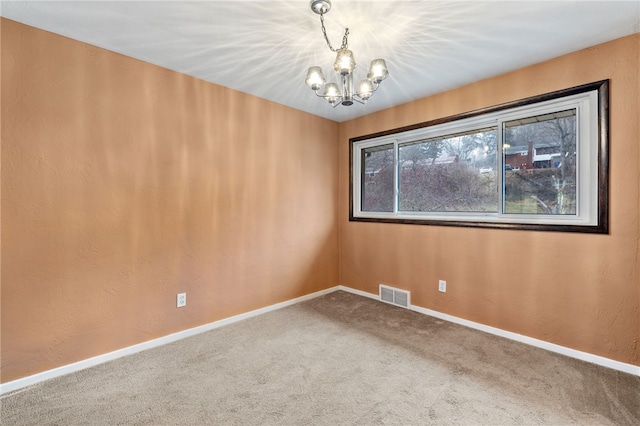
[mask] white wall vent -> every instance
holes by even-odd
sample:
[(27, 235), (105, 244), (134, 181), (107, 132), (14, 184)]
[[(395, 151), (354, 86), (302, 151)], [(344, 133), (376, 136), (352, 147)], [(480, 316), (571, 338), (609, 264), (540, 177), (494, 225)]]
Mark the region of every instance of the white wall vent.
[(386, 285), (380, 284), (379, 287), (379, 293), (381, 301), (399, 306), (406, 308), (410, 308), (410, 292), (391, 287)]

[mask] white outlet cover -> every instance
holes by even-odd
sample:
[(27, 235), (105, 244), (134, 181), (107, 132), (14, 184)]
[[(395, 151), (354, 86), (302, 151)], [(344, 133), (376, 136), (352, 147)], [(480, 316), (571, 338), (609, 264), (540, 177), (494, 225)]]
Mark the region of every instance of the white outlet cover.
[(177, 307), (182, 307), (186, 306), (186, 293), (181, 293), (177, 294)]
[(439, 280), (439, 291), (442, 292), (446, 292), (446, 281), (444, 280)]

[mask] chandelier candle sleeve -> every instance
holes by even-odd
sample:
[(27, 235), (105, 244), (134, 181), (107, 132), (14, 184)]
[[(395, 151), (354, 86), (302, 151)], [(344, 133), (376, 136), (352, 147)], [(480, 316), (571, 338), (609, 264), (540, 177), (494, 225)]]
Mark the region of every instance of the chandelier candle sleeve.
[(320, 89), (325, 82), (325, 79), (321, 67), (317, 66), (312, 66), (314, 67), (310, 67), (307, 74), (306, 83), (312, 90), (316, 91)]
[(374, 59), (371, 63), (368, 76), (369, 79), (377, 84), (388, 77), (388, 70), (384, 59)]
[(334, 70), (342, 76), (351, 74), (355, 70), (356, 64), (353, 52), (347, 49), (339, 49), (336, 58), (334, 65)]
[(334, 107), (338, 105), (349, 106), (355, 102), (365, 104), (368, 100), (379, 87), (380, 83), (388, 77), (389, 73), (384, 59), (375, 59), (371, 62), (366, 79), (361, 80), (357, 87), (357, 93), (354, 89), (353, 76), (356, 66), (356, 62), (353, 52), (348, 49), (348, 42), (349, 28), (345, 29), (341, 48), (334, 49), (329, 41), (324, 24), (324, 15), (331, 9), (331, 2), (327, 0), (311, 0), (310, 5), (313, 12), (320, 15), (321, 28), (327, 45), (332, 52), (336, 52), (336, 58), (334, 62), (334, 67), (339, 83), (326, 83), (322, 69), (318, 66), (309, 67), (305, 82), (315, 93), (319, 97), (323, 98)]
[(359, 85), (358, 92), (359, 96), (365, 101), (369, 99), (373, 93), (374, 89), (374, 86), (372, 82), (368, 79), (362, 79)]
[(329, 83), (325, 86), (325, 90), (323, 96), (330, 104), (334, 105), (341, 97), (341, 93), (339, 88), (337, 84), (335, 83)]

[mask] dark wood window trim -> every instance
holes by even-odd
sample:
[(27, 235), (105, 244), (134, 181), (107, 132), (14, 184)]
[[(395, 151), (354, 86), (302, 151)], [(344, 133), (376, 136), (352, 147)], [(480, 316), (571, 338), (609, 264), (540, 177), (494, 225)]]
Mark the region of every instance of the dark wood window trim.
[[(368, 222), (467, 227), (567, 232), (575, 232), (605, 234), (609, 233), (609, 79), (595, 82), (485, 108), (411, 125), (375, 133), (356, 137), (350, 139), (349, 178), (350, 209), (349, 214), (349, 220), (357, 222)], [(597, 224), (587, 226), (567, 224), (541, 224), (474, 221), (440, 220), (422, 219), (355, 217), (354, 212), (353, 163), (354, 143), (361, 141), (382, 137), (475, 117), (482, 115), (539, 103), (593, 91), (597, 89), (597, 187)]]

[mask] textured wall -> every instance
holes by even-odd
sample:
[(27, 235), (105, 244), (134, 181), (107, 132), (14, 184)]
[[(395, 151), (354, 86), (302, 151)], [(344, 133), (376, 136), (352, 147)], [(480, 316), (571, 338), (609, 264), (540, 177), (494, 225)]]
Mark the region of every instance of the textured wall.
[[(638, 272), (639, 206), (639, 36), (629, 37), (353, 121), (339, 125), (294, 110), (26, 26), (2, 19), (1, 130), (1, 382), (5, 382), (339, 284), (375, 293), (379, 282), (410, 289), (414, 304), (639, 366), (640, 288)], [(348, 222), (348, 138), (454, 114), (606, 78), (611, 78), (611, 235), (567, 234)], [(175, 294), (188, 292), (188, 307), (175, 309)], [(437, 279), (448, 279), (448, 293), (437, 293)], [(339, 281), (337, 219), (340, 225)]]
[[(639, 56), (640, 34), (577, 52), (543, 63), (341, 124), (340, 131), (340, 174), (339, 197), (340, 249), (340, 284), (377, 294), (379, 282), (410, 290), (413, 304), (506, 330), (631, 364), (639, 365), (640, 315), (640, 291), (638, 258), (639, 220), (639, 87)], [(349, 138), (439, 118), (595, 81), (610, 78), (611, 137), (610, 142), (610, 235), (600, 235), (348, 222), (349, 183)], [(447, 279), (447, 294), (438, 292), (437, 279)]]
[[(5, 382), (337, 285), (337, 196), (338, 124), (88, 45), (2, 19), (2, 197), (1, 380)], [(177, 310), (175, 306), (177, 292), (187, 292), (188, 306)]]

